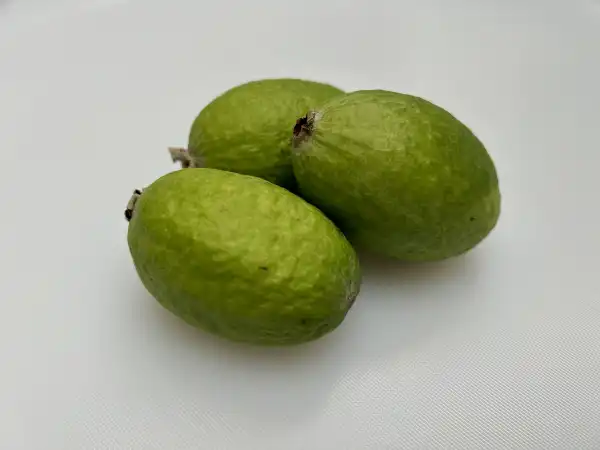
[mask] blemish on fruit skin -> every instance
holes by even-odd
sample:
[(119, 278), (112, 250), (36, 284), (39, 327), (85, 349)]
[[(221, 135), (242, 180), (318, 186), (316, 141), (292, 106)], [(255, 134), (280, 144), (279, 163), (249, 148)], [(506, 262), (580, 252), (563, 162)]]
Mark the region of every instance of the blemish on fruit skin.
[(268, 267), (262, 266), (260, 266), (259, 269), (263, 271), (267, 271), (269, 270)]

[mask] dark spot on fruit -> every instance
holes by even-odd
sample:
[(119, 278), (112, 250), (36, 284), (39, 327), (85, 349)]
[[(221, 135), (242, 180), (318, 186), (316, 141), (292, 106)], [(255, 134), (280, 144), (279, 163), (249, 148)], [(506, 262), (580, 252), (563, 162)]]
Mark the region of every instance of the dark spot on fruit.
[(300, 321), (302, 325), (307, 325), (309, 321), (307, 320), (309, 319), (304, 318), (302, 319), (300, 320), (302, 321)]
[(472, 222), (476, 220), (476, 218), (475, 217), (471, 217), (470, 220)]
[(308, 119), (307, 116), (303, 116), (305, 117), (300, 118), (297, 120), (295, 125), (293, 131), (294, 136), (297, 136), (301, 133), (308, 123)]
[(268, 271), (269, 270), (268, 267), (264, 266), (260, 266), (259, 269), (264, 271)]
[(124, 214), (127, 221), (130, 221), (132, 218), (132, 214), (133, 214), (132, 210), (128, 209), (126, 209)]
[(139, 189), (135, 189), (134, 192), (134, 194), (139, 195), (143, 194), (142, 193)]

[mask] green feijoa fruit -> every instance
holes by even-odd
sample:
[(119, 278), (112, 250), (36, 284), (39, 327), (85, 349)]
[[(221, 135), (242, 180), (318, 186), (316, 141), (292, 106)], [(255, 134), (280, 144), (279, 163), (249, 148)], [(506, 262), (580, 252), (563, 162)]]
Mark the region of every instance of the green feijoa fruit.
[(479, 244), (494, 228), (500, 216), (501, 198), (496, 168), (485, 147), (469, 128), (444, 109), (422, 98), (383, 90), (367, 90), (350, 93), (332, 100), (301, 118), (294, 134), (293, 166), (300, 194), (332, 218), (353, 243), (377, 253), (408, 261), (427, 261), (440, 260), (464, 253)]
[(129, 220), (128, 245), (137, 272), (144, 286), (164, 307), (190, 324), (231, 340), (264, 345), (280, 345), (297, 344), (316, 339), (332, 331), (341, 324), (359, 292), (360, 287), (360, 269), (354, 249), (331, 221), (316, 208), (285, 189), (259, 178), (210, 168), (190, 168), (169, 173), (134, 195), (125, 213)]
[(257, 80), (236, 86), (223, 93), (206, 106), (195, 119), (191, 128), (187, 149), (170, 148), (172, 160), (181, 162), (183, 167), (202, 167), (215, 168), (260, 177), (287, 188), (293, 188), (295, 184), (290, 158), (291, 144), (290, 133), (294, 126), (296, 119), (318, 105), (336, 96), (342, 95), (343, 91), (331, 85), (308, 80), (283, 78)]

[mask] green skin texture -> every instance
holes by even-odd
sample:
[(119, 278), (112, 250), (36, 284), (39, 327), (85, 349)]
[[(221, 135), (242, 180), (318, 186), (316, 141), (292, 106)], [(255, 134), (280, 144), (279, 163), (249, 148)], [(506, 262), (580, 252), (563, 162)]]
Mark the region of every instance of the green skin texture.
[(304, 137), (297, 137), (294, 143), (293, 166), (301, 195), (326, 213), (342, 230), (353, 244), (379, 254), (407, 261), (430, 261), (441, 260), (461, 254), (473, 248), (489, 234), (499, 220), (501, 201), (497, 174), (493, 161), (481, 142), (467, 127), (447, 111), (421, 98), (382, 90), (367, 90), (354, 92), (328, 102), (318, 110), (311, 131)]
[(260, 345), (290, 345), (314, 340), (332, 331), (341, 324), (359, 292), (361, 274), (355, 251), (336, 226), (317, 209), (285, 189), (259, 178), (209, 168), (190, 168), (169, 173), (147, 187), (137, 202), (128, 230), (128, 244), (138, 274), (145, 287), (165, 308), (192, 325), (231, 340)]
[(297, 79), (266, 79), (249, 82), (232, 88), (215, 99), (202, 110), (195, 120), (191, 128), (188, 145), (188, 152), (194, 162), (200, 167), (215, 168), (260, 177), (287, 188), (294, 189), (295, 183), (290, 158), (291, 140), (290, 136), (297, 118), (305, 114), (311, 109), (333, 98), (345, 94), (340, 89), (327, 84)]

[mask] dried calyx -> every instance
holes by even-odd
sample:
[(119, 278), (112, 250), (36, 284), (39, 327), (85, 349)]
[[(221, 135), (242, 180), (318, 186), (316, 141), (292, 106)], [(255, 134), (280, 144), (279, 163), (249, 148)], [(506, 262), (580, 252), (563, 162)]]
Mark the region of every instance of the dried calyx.
[(125, 217), (128, 222), (132, 219), (134, 211), (135, 211), (135, 206), (137, 201), (142, 194), (142, 190), (138, 189), (135, 189), (128, 203), (124, 213)]
[(193, 160), (189, 154), (188, 150), (184, 148), (176, 148), (172, 147), (168, 149), (172, 160), (174, 163), (179, 162), (182, 168), (187, 168), (194, 167), (194, 163)]
[(294, 147), (298, 147), (312, 136), (317, 115), (316, 111), (311, 111), (302, 117), (297, 120), (293, 130), (293, 137), (292, 141)]

